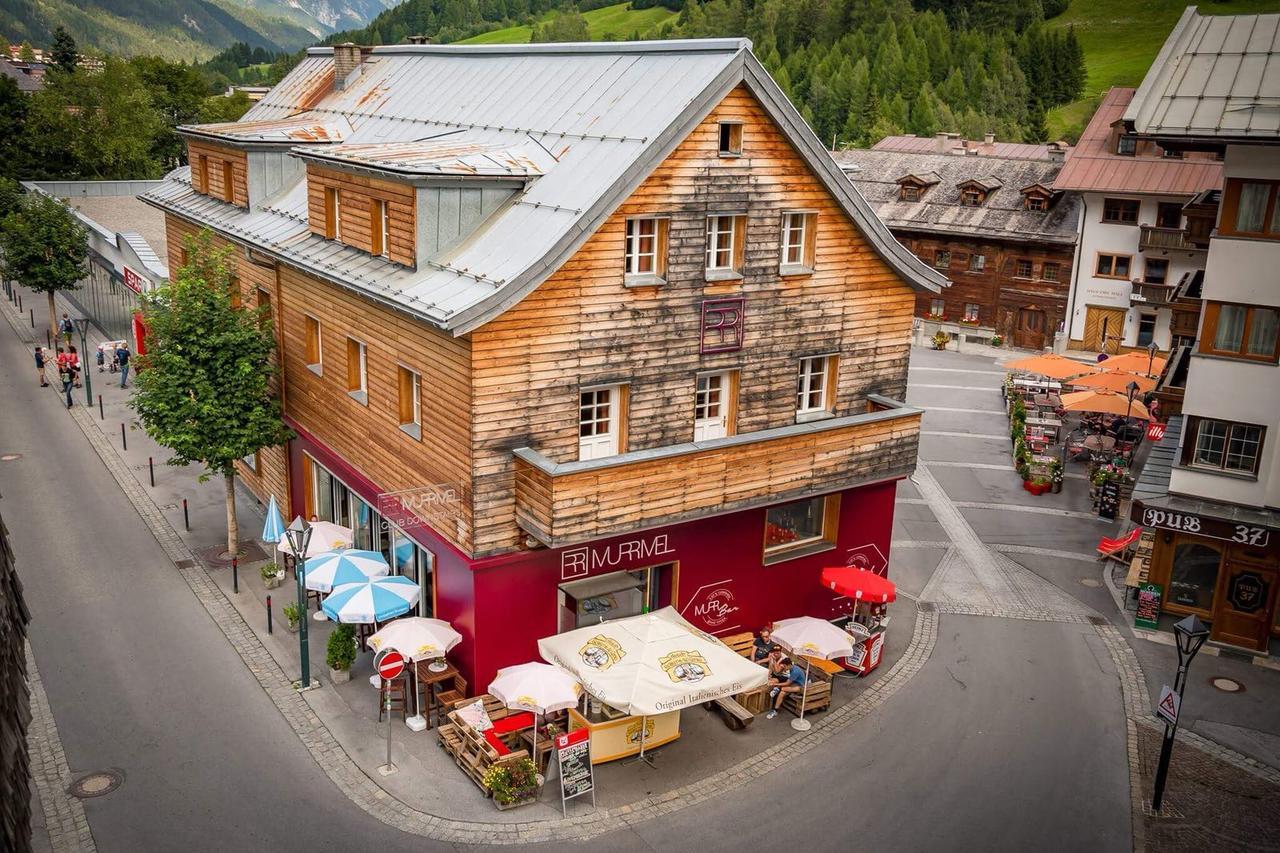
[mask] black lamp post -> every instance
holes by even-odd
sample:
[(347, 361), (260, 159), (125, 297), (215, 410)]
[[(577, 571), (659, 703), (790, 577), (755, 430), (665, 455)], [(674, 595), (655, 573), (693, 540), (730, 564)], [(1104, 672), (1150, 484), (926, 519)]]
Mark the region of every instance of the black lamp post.
[(306, 555), (312, 532), (311, 526), (297, 515), (286, 530), (285, 535), (295, 558), (295, 578), (297, 586), (298, 609), (300, 616), (299, 634), (300, 642), (301, 675), (299, 689), (306, 690), (311, 686), (309, 667), (308, 620), (305, 599), (305, 569)]
[(84, 382), (86, 393), (86, 405), (91, 407), (93, 401), (91, 379), (91, 373), (87, 361), (87, 331), (91, 321), (87, 318), (76, 318), (73, 322), (78, 332), (81, 346), (81, 371), (84, 376)]
[[(1174, 629), (1179, 663), (1173, 690), (1177, 697), (1179, 711), (1181, 706), (1182, 694), (1185, 688), (1187, 673), (1192, 660), (1209, 637), (1209, 630), (1194, 614), (1175, 624)], [(1155, 780), (1152, 804), (1153, 811), (1158, 814), (1161, 808), (1171, 754), (1177, 727), (1177, 714), (1173, 723), (1166, 722), (1165, 732)]]
[(1154, 359), (1155, 355), (1158, 350), (1157, 344), (1153, 341), (1147, 346), (1149, 357), (1148, 376), (1151, 376), (1153, 372), (1152, 368), (1153, 368)]
[[(1130, 426), (1129, 422), (1132, 410), (1132, 405), (1136, 396), (1140, 389), (1136, 381), (1131, 381), (1127, 387), (1127, 396), (1128, 402), (1124, 427), (1126, 440), (1129, 436)], [(1134, 451), (1135, 441), (1129, 440), (1129, 448), (1127, 465), (1131, 468)]]

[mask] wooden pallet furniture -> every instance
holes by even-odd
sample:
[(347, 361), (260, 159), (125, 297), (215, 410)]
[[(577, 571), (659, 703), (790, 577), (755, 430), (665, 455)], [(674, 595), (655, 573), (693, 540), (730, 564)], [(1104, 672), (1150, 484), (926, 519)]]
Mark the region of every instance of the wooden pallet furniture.
[(807, 691), (787, 694), (783, 702), (783, 707), (799, 717), (803, 697), (803, 706), (805, 715), (820, 711), (825, 711), (830, 707), (832, 682), (819, 677), (810, 679)]
[(750, 632), (746, 632), (719, 638), (721, 642), (740, 655), (750, 660), (754, 649), (754, 635)]
[(735, 731), (744, 729), (752, 723), (756, 714), (738, 702), (735, 697), (723, 697), (712, 701), (728, 728)]
[[(452, 757), (458, 765), (487, 795), (491, 794), (482, 780), (491, 766), (517, 762), (530, 756), (528, 750), (518, 747), (523, 732), (532, 725), (532, 715), (527, 712), (511, 712), (496, 698), (486, 695), (454, 703), (459, 706), (473, 702), (479, 698), (495, 723), (495, 728), (484, 732), (477, 731), (459, 717), (455, 709), (447, 713), (447, 721), (437, 728), (439, 745)], [(524, 719), (518, 715), (528, 716), (529, 726), (513, 725)], [(501, 720), (507, 720), (510, 725), (500, 726)]]

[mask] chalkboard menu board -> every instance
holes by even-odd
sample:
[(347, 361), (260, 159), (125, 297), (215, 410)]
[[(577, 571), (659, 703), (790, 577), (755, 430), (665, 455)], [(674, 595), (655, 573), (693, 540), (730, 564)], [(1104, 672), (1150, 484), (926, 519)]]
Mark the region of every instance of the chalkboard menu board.
[(594, 807), (594, 788), (590, 749), (590, 729), (583, 728), (564, 734), (556, 735), (555, 745), (562, 797), (562, 813), (567, 814), (567, 800), (590, 793)]
[(1160, 584), (1148, 583), (1139, 587), (1137, 606), (1134, 623), (1135, 627), (1154, 629), (1158, 626), (1162, 595), (1162, 588)]
[(1108, 480), (1100, 486), (1098, 502), (1098, 513), (1101, 518), (1112, 520), (1117, 517), (1120, 499), (1120, 487), (1118, 482), (1114, 480)]

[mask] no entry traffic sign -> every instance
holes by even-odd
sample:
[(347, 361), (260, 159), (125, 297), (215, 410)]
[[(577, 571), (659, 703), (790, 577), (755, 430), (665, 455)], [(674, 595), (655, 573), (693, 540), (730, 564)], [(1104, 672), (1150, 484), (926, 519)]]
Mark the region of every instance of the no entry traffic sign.
[(375, 667), (380, 677), (385, 681), (393, 680), (401, 675), (405, 667), (405, 661), (401, 653), (393, 649), (388, 649), (381, 654), (375, 662)]

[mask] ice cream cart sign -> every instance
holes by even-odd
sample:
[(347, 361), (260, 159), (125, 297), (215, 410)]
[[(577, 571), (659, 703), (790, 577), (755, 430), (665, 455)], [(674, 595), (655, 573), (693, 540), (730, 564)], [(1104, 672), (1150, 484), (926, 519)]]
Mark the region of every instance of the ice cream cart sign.
[(1151, 583), (1147, 583), (1139, 587), (1137, 609), (1134, 623), (1135, 627), (1153, 629), (1157, 628), (1161, 605), (1162, 593), (1162, 585)]

